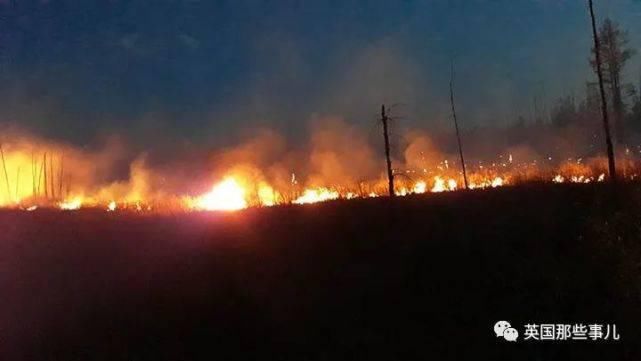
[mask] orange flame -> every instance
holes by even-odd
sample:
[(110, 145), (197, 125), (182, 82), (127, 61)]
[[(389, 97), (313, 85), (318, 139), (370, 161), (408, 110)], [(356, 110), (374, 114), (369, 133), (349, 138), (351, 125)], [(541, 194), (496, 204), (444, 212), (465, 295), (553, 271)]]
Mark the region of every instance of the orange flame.
[(214, 186), (210, 192), (195, 199), (191, 205), (193, 209), (212, 211), (232, 211), (247, 208), (248, 205), (245, 199), (245, 191), (234, 178), (229, 177)]

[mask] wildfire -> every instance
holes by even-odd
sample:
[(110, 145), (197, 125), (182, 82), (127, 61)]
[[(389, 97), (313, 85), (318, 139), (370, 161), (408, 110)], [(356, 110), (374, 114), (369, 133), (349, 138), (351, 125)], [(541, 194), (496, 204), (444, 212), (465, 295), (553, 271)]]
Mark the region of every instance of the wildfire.
[(317, 188), (315, 189), (306, 189), (302, 195), (293, 201), (294, 204), (307, 204), (321, 202), (331, 200), (338, 199), (340, 195), (337, 191), (335, 191), (325, 188)]
[(457, 189), (457, 183), (454, 179), (450, 179), (446, 182), (442, 177), (438, 176), (437, 176), (435, 177), (434, 178), (434, 185), (431, 190), (431, 192), (435, 193), (447, 191), (453, 191)]
[(413, 192), (417, 194), (421, 194), (426, 192), (427, 186), (426, 182), (422, 181), (420, 181), (416, 183), (413, 189)]
[(445, 183), (445, 182), (441, 177), (437, 176), (434, 179), (435, 182), (433, 188), (432, 186), (431, 192), (442, 192), (446, 190)]
[[(194, 184), (180, 178), (184, 171), (175, 175), (146, 165), (143, 156), (130, 162), (129, 178), (103, 182), (103, 169), (112, 169), (113, 164), (104, 164), (109, 154), (94, 153), (41, 140), (35, 141), (3, 142), (4, 159), (0, 163), (0, 207), (31, 211), (44, 208), (55, 208), (67, 211), (90, 208), (108, 211), (162, 212), (168, 210), (234, 211), (251, 207), (265, 207), (283, 204), (307, 204), (342, 199), (385, 197), (388, 193), (388, 179), (381, 170), (378, 176), (368, 164), (370, 155), (366, 152), (354, 160), (345, 160), (334, 153), (334, 147), (313, 154), (311, 163), (306, 166), (294, 162), (291, 168), (266, 163), (259, 165), (243, 159), (254, 154), (253, 149), (241, 152), (241, 160), (221, 161), (222, 180), (212, 186), (208, 192), (195, 196), (187, 196), (184, 190)], [(533, 181), (545, 180), (557, 183), (589, 183), (605, 181), (605, 157), (555, 159), (546, 156), (547, 161), (534, 160), (520, 160), (518, 156), (506, 152), (493, 161), (481, 160), (469, 163), (467, 169), (468, 189), (472, 190), (499, 187)], [(462, 176), (459, 166), (450, 159), (428, 160), (420, 149), (423, 145), (418, 141), (417, 149), (407, 148), (405, 163), (399, 161), (393, 190), (397, 196), (454, 191), (462, 188)], [(641, 167), (641, 156), (632, 160), (633, 152), (628, 152), (622, 161), (623, 177), (628, 180), (638, 179), (638, 172)], [(351, 139), (347, 139), (346, 149), (340, 154), (347, 154), (352, 147)], [(326, 139), (322, 137), (318, 139), (319, 146), (325, 146)], [(96, 164), (101, 164), (99, 173), (94, 169)], [(361, 172), (360, 162), (365, 163)]]
[(62, 201), (63, 202), (58, 203), (59, 208), (63, 210), (76, 210), (81, 208), (83, 202), (81, 197), (75, 197), (70, 199)]
[(197, 198), (192, 204), (192, 208), (200, 210), (215, 211), (232, 211), (247, 208), (248, 205), (245, 199), (245, 191), (241, 185), (233, 178), (229, 177), (214, 186), (210, 192)]
[(571, 183), (586, 183), (584, 184), (590, 183), (594, 181), (599, 182), (603, 182), (605, 179), (605, 174), (601, 173), (596, 179), (594, 177), (581, 175), (573, 175), (567, 178), (559, 174), (558, 174), (551, 180), (555, 183), (564, 183), (567, 181)]
[(479, 182), (471, 182), (469, 185), (469, 189), (476, 189), (493, 188), (500, 187), (506, 184), (507, 182), (504, 178), (500, 177), (495, 177), (495, 178), (483, 180)]
[(260, 205), (265, 206), (273, 206), (277, 204), (277, 192), (270, 186), (267, 183), (263, 182), (259, 185), (257, 194), (259, 199)]

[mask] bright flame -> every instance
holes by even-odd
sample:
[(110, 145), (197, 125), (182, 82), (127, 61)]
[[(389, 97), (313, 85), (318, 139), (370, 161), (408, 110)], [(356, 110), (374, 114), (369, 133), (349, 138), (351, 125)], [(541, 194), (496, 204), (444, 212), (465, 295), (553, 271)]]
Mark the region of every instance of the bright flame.
[(403, 187), (399, 190), (395, 191), (395, 194), (398, 196), (406, 196), (408, 193), (407, 189)]
[(63, 210), (76, 210), (81, 208), (82, 204), (82, 198), (80, 197), (75, 197), (58, 203), (59, 208)]
[(481, 180), (483, 181), (477, 183), (472, 181), (469, 185), (469, 189), (482, 189), (490, 187), (493, 188), (500, 187), (508, 183), (509, 182), (505, 179), (501, 177), (496, 177), (492, 179)]
[[(112, 161), (109, 148), (103, 152), (89, 153), (69, 146), (53, 144), (42, 140), (17, 139), (13, 142), (4, 142), (0, 173), (0, 207), (20, 209), (27, 211), (53, 207), (65, 210), (97, 207), (106, 211), (130, 210), (139, 212), (165, 209), (235, 210), (250, 207), (273, 206), (290, 202), (297, 204), (313, 203), (335, 199), (348, 199), (387, 196), (386, 183), (382, 177), (372, 179), (356, 177), (339, 164), (335, 167), (324, 164), (313, 164), (307, 176), (295, 174), (279, 165), (265, 173), (253, 164), (241, 162), (227, 171), (226, 176), (204, 194), (195, 197), (185, 196), (179, 186), (181, 180), (165, 176), (162, 171), (147, 167), (141, 155), (130, 166), (129, 179), (108, 183), (100, 182), (93, 165), (99, 163), (110, 169)], [(521, 162), (522, 155), (508, 153), (499, 155), (499, 160), (495, 162), (478, 161), (478, 165), (471, 164), (468, 173), (468, 189), (487, 189), (524, 182), (545, 180), (557, 183), (593, 183), (606, 181), (606, 174), (600, 173), (606, 164), (603, 158), (569, 158), (558, 163), (539, 165), (536, 160)], [(428, 160), (421, 155), (421, 164), (411, 161), (408, 154), (407, 168), (403, 172), (411, 181), (400, 180), (392, 191), (399, 196), (432, 192), (454, 191), (460, 188), (456, 181), (461, 178), (457, 166), (450, 167), (447, 159), (428, 166)], [(627, 180), (638, 179), (638, 165), (626, 157)], [(344, 178), (333, 178), (334, 173), (338, 175), (346, 173)], [(641, 145), (633, 152), (641, 154)], [(632, 156), (631, 150), (626, 149), (626, 155)]]
[(214, 186), (210, 192), (196, 199), (193, 205), (194, 208), (202, 210), (213, 211), (230, 211), (243, 209), (247, 207), (248, 205), (245, 199), (245, 191), (234, 178), (226, 178), (221, 182)]
[(414, 187), (413, 192), (419, 194), (425, 193), (427, 188), (427, 184), (423, 181), (420, 181), (416, 183)]
[(339, 193), (335, 191), (325, 188), (317, 188), (315, 189), (306, 189), (302, 196), (293, 201), (294, 204), (305, 204), (321, 202), (330, 200), (339, 199)]
[(270, 186), (266, 183), (262, 182), (258, 188), (258, 197), (261, 205), (266, 206), (272, 206), (277, 204), (277, 200), (276, 191)]
[(437, 193), (438, 192), (442, 192), (446, 190), (445, 183), (445, 182), (441, 177), (437, 176), (435, 177), (434, 178), (434, 185), (431, 190), (431, 192)]

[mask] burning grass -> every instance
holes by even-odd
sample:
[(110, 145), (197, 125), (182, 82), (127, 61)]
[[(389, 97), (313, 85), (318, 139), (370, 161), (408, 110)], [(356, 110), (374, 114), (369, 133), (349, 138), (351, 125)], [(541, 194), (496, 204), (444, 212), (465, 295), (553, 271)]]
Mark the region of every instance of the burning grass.
[[(303, 205), (339, 199), (369, 198), (388, 196), (387, 181), (382, 159), (356, 129), (340, 121), (331, 121), (315, 130), (310, 141), (311, 149), (295, 153), (286, 151), (283, 139), (272, 132), (266, 132), (238, 146), (225, 150), (208, 153), (200, 159), (179, 159), (159, 165), (149, 161), (145, 154), (135, 156), (128, 164), (128, 175), (114, 178), (115, 170), (122, 167), (126, 147), (116, 141), (91, 151), (28, 136), (15, 136), (2, 143), (3, 157), (2, 165), (4, 176), (0, 176), (0, 207), (32, 211), (48, 207), (71, 211), (86, 208), (96, 208), (111, 212), (126, 211), (146, 212), (233, 211), (248, 208), (290, 204)], [(580, 183), (604, 182), (606, 178), (606, 160), (601, 157), (572, 158), (540, 157), (530, 150), (518, 149), (481, 160), (470, 155), (467, 165), (469, 189), (474, 190), (518, 185), (531, 182)], [(440, 152), (426, 135), (410, 132), (402, 156), (393, 160), (395, 187), (394, 191), (397, 196), (458, 191), (464, 188), (457, 157)], [(638, 178), (641, 163), (633, 152), (626, 150), (618, 158), (623, 180), (634, 180)]]
[[(128, 210), (145, 211), (157, 210), (180, 211), (233, 211), (247, 208), (288, 204), (309, 204), (339, 199), (367, 198), (387, 196), (386, 179), (381, 179), (337, 186), (317, 186), (301, 187), (293, 180), (287, 189), (278, 189), (263, 180), (256, 182), (241, 173), (228, 173), (218, 182), (214, 183), (209, 191), (199, 195), (185, 195), (162, 192), (163, 196), (154, 195), (147, 198), (145, 193), (132, 195), (129, 191), (118, 199), (118, 192), (110, 191), (113, 186), (100, 189), (94, 193), (76, 192), (71, 191), (66, 194), (43, 195), (37, 191), (33, 194), (17, 193), (13, 196), (5, 196), (1, 205), (7, 208), (16, 208), (26, 210), (34, 210), (38, 208), (56, 208), (69, 211), (85, 208), (103, 208), (108, 211)], [(561, 183), (581, 183), (604, 182), (606, 173), (597, 173), (601, 169), (582, 164), (565, 162), (557, 170), (545, 172), (529, 170), (521, 172), (518, 167), (481, 167), (468, 175), (470, 190), (511, 186), (534, 181)], [(464, 189), (459, 173), (452, 169), (445, 170), (438, 169), (432, 171), (396, 173), (395, 192), (397, 196), (416, 194), (448, 192)], [(637, 172), (628, 179), (633, 180)], [(531, 164), (526, 168), (534, 168)]]

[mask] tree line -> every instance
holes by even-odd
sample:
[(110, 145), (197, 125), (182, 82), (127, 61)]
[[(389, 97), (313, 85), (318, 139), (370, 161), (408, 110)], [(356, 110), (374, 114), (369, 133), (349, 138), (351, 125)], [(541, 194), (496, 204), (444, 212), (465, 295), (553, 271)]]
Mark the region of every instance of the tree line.
[[(600, 44), (599, 54), (601, 59), (602, 75), (605, 93), (608, 104), (608, 115), (611, 120), (614, 140), (616, 144), (626, 144), (630, 139), (630, 133), (637, 133), (641, 131), (641, 76), (636, 83), (624, 79), (624, 70), (636, 53), (636, 49), (630, 48), (628, 32), (621, 28), (619, 24), (610, 19), (605, 19), (599, 28), (598, 33)], [(555, 103), (550, 112), (550, 125), (557, 127), (564, 127), (570, 125), (589, 125), (598, 122), (600, 109), (599, 89), (597, 82), (589, 81), (585, 83), (585, 93), (578, 98), (574, 95), (561, 96)], [(591, 50), (590, 65), (596, 74), (596, 51), (593, 46)]]

